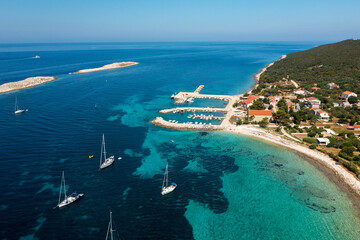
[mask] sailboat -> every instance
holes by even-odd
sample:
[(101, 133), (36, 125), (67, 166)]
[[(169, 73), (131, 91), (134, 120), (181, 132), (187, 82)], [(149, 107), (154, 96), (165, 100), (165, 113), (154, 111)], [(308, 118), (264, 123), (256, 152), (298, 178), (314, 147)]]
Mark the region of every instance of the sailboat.
[[(101, 152), (100, 159), (100, 169), (104, 169), (104, 168), (108, 167), (114, 163), (114, 156), (109, 156), (111, 157), (107, 158), (106, 157), (105, 140), (104, 135), (103, 133), (102, 140)], [(104, 161), (101, 159), (104, 158)]]
[(167, 162), (166, 167), (163, 180), (162, 189), (161, 194), (164, 195), (165, 195), (172, 192), (173, 191), (174, 191), (177, 186), (177, 184), (175, 183), (171, 183), (169, 186), (168, 173), (168, 164)]
[[(59, 199), (57, 207), (61, 208), (62, 207), (66, 206), (76, 201), (85, 194), (82, 193), (79, 194), (75, 192), (68, 196), (67, 197), (66, 190), (65, 179), (64, 174), (64, 170), (62, 173), (61, 185), (60, 186)], [(64, 193), (64, 199), (62, 202), (61, 200), (62, 190)]]
[(14, 113), (16, 114), (20, 114), (24, 112), (26, 111), (23, 109), (19, 109), (17, 103), (17, 97), (15, 97), (15, 108)]
[(106, 239), (107, 240), (108, 240), (110, 234), (110, 240), (113, 240), (114, 239), (113, 232), (117, 230), (113, 230), (112, 217), (112, 213), (110, 210), (110, 219), (107, 232)]

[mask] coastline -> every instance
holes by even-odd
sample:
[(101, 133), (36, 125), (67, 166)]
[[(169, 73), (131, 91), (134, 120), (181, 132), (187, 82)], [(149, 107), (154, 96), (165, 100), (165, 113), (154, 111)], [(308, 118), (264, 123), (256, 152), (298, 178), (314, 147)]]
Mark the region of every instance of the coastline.
[(38, 76), (36, 77), (30, 77), (23, 80), (18, 81), (14, 82), (5, 83), (1, 85), (0, 86), (0, 94), (3, 93), (19, 90), (43, 84), (48, 82), (53, 81), (57, 79), (57, 77), (51, 76)]
[(266, 67), (262, 68), (259, 72), (253, 75), (253, 77), (255, 81), (254, 85), (251, 87), (253, 88), (246, 92), (246, 93), (250, 94), (253, 90), (253, 89), (257, 88), (259, 84), (260, 76), (270, 67), (276, 63), (276, 62), (281, 60), (287, 57), (287, 55), (282, 55), (279, 59), (273, 62), (266, 65)]
[[(206, 126), (201, 126), (190, 124), (185, 124), (169, 123), (160, 117), (150, 122), (156, 125), (162, 127), (181, 130), (220, 131), (252, 137), (283, 147), (303, 156), (305, 160), (311, 163), (326, 175), (331, 180), (347, 193), (354, 204), (360, 209), (360, 181), (356, 175), (348, 170), (340, 164), (327, 155), (319, 151), (310, 149), (308, 146), (288, 139), (274, 132), (266, 131), (262, 128), (249, 125), (243, 125), (237, 126), (233, 125), (228, 121), (229, 115), (222, 121), (224, 122), (216, 127), (217, 128)], [(258, 85), (261, 76), (266, 70), (277, 62), (285, 58), (288, 55), (282, 55), (279, 59), (269, 64), (264, 68), (262, 68), (257, 74), (253, 75), (256, 82), (252, 89), (245, 93), (251, 93)], [(241, 96), (243, 94), (231, 96), (233, 98)]]
[(121, 68), (129, 67), (135, 65), (140, 64), (137, 62), (116, 62), (114, 63), (105, 65), (101, 67), (88, 69), (84, 69), (74, 72), (68, 74), (72, 75), (70, 74), (76, 74), (87, 73), (101, 71), (114, 69)]
[(285, 148), (295, 152), (307, 158), (308, 162), (310, 160), (318, 165), (322, 167), (317, 166), (319, 170), (325, 173), (329, 177), (330, 174), (333, 178), (334, 177), (333, 181), (336, 180), (335, 182), (344, 183), (349, 189), (353, 194), (357, 196), (356, 201), (360, 208), (360, 182), (356, 176), (341, 165), (336, 162), (332, 158), (325, 154), (316, 150), (309, 149), (306, 145), (303, 145), (290, 140), (284, 139), (281, 135), (277, 135), (260, 128), (248, 125), (242, 125), (240, 126), (235, 126), (227, 128), (225, 131), (229, 133), (233, 133), (250, 137), (253, 137)]

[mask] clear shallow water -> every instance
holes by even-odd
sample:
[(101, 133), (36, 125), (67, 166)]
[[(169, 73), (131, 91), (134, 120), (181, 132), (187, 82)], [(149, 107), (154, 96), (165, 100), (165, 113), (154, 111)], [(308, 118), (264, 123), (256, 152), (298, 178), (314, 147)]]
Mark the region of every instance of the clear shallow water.
[[(119, 235), (126, 239), (358, 239), (360, 234), (357, 213), (346, 195), (319, 171), (295, 154), (281, 148), (251, 139), (222, 133), (174, 131), (153, 126), (148, 122), (158, 116), (159, 109), (175, 107), (169, 96), (175, 91), (194, 91), (198, 85), (205, 84), (204, 93), (237, 94), (248, 90), (253, 84), (252, 75), (267, 64), (277, 59), (283, 54), (311, 47), (319, 43), (141, 43), (125, 44), (74, 44), (0, 45), (0, 83), (20, 80), (30, 76), (45, 75), (57, 75), (59, 79), (41, 86), (16, 92), (0, 95), (0, 186), (3, 190), (0, 196), (0, 237), (11, 239), (105, 239), (109, 211), (111, 208)], [(51, 210), (57, 203), (59, 182), (64, 169), (69, 191), (85, 192), (85, 198), (65, 209)], [(127, 68), (81, 75), (66, 74), (84, 68), (96, 67), (116, 61), (139, 61), (139, 65)], [(97, 171), (102, 132), (106, 134), (107, 152), (124, 158), (102, 172)], [(174, 193), (164, 197), (160, 195), (162, 176), (166, 161), (169, 162), (170, 178), (180, 186)], [(15, 95), (19, 97), (19, 105), (30, 110), (18, 117), (12, 115)], [(31, 59), (38, 54), (41, 59)]]

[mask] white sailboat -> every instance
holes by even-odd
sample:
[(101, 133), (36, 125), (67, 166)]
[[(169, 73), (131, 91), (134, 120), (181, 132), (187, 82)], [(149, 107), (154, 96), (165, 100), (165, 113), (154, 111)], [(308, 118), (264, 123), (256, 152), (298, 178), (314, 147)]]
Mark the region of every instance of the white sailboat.
[[(62, 173), (61, 185), (60, 186), (59, 199), (57, 207), (61, 208), (74, 202), (84, 195), (83, 193), (78, 194), (78, 193), (75, 192), (73, 193), (69, 196), (67, 196), (66, 191), (65, 179), (64, 174), (64, 170)], [(64, 199), (62, 202), (61, 200), (62, 190), (64, 193)]]
[(107, 240), (108, 240), (108, 239), (110, 236), (110, 240), (113, 240), (114, 239), (113, 232), (117, 230), (113, 230), (112, 221), (112, 213), (110, 210), (110, 219), (107, 232), (106, 239)]
[(165, 195), (172, 192), (173, 191), (174, 191), (177, 186), (177, 184), (175, 183), (171, 183), (169, 186), (168, 173), (168, 162), (166, 165), (165, 174), (164, 172), (164, 177), (163, 181), (161, 194), (164, 195)]
[(14, 113), (16, 114), (20, 114), (26, 111), (24, 110), (26, 109), (19, 109), (17, 103), (17, 97), (15, 97), (15, 108)]
[[(109, 156), (111, 157), (107, 158), (106, 157), (105, 140), (104, 135), (103, 133), (102, 142), (101, 150), (100, 161), (100, 169), (104, 169), (104, 168), (108, 167), (114, 163), (114, 156)], [(104, 162), (103, 160), (102, 158), (104, 158)]]

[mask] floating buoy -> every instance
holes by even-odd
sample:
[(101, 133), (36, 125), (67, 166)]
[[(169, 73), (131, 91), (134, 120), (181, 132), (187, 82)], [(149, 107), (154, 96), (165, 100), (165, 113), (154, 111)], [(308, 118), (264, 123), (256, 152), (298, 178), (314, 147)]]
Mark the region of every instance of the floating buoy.
[(118, 157), (118, 160), (121, 160), (122, 158), (123, 157)]
[(89, 159), (93, 158), (93, 155), (91, 155), (90, 154)]

